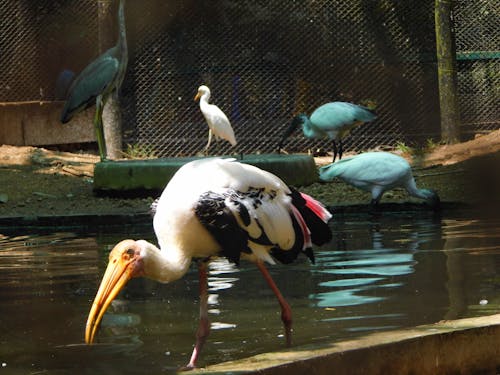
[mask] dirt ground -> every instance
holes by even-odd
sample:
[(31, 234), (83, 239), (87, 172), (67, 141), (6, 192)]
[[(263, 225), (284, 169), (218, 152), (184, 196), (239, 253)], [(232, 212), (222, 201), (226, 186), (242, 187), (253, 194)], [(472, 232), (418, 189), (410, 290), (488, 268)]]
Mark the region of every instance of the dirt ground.
[[(0, 149), (0, 218), (78, 215), (131, 215), (147, 213), (154, 197), (127, 199), (95, 196), (92, 189), (93, 167), (99, 159), (94, 154), (59, 152), (33, 147), (18, 147), (3, 145)], [(415, 169), (414, 173), (419, 186), (437, 190), (443, 202), (476, 202), (491, 195), (498, 196), (498, 169), (500, 158), (500, 129), (465, 143), (438, 147), (423, 158), (413, 163)], [(370, 196), (339, 181), (328, 184), (316, 184), (300, 189), (322, 200), (328, 206), (356, 204), (369, 204)], [(397, 189), (384, 195), (382, 202), (419, 201), (407, 196), (405, 191)], [(329, 163), (332, 157), (316, 158), (317, 165)]]

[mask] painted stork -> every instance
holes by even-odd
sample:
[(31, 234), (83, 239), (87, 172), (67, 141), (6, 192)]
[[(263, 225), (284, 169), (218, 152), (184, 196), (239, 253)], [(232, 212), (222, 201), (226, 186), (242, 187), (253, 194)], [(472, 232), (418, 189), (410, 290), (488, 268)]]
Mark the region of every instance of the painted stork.
[(207, 86), (203, 85), (198, 88), (197, 94), (194, 99), (195, 101), (199, 100), (200, 109), (207, 122), (209, 129), (208, 142), (204, 152), (207, 154), (211, 143), (212, 135), (215, 136), (216, 141), (220, 138), (228, 141), (234, 147), (237, 143), (234, 133), (229, 120), (222, 110), (217, 106), (213, 104), (209, 104), (210, 95), (211, 95), (210, 89)]
[(428, 189), (421, 189), (417, 188), (409, 163), (403, 158), (397, 155), (386, 152), (367, 152), (331, 164), (320, 168), (320, 180), (327, 182), (332, 180), (337, 177), (350, 184), (360, 189), (371, 193), (372, 197), (372, 204), (378, 204), (384, 192), (392, 189), (396, 187), (404, 187), (410, 195), (429, 201), (433, 207), (439, 206), (440, 200), (436, 192)]
[(210, 330), (207, 309), (207, 263), (214, 257), (223, 256), (238, 265), (240, 258), (254, 262), (275, 294), (281, 307), (281, 316), (284, 326), (287, 346), (291, 344), (291, 309), (265, 267), (264, 262), (274, 264), (276, 260), (283, 263), (291, 263), (300, 253), (304, 253), (313, 261), (312, 243), (319, 245), (330, 242), (332, 235), (327, 223), (331, 216), (321, 203), (311, 197), (285, 185), (283, 181), (274, 175), (256, 167), (229, 159), (210, 158), (190, 162), (181, 167), (167, 185), (158, 201), (153, 223), (160, 248), (144, 240), (123, 240), (114, 247), (109, 255), (109, 262), (87, 320), (85, 338), (86, 343), (92, 344), (103, 315), (110, 304), (130, 278), (144, 276), (163, 283), (172, 282), (182, 277), (187, 271), (193, 259), (197, 259), (200, 284), (200, 318), (193, 353), (185, 369), (194, 368)]
[(95, 115), (93, 120), (101, 161), (106, 159), (106, 147), (105, 143), (102, 119), (102, 113), (107, 100), (113, 91), (117, 92), (120, 88), (124, 78), (127, 67), (128, 55), (125, 26), (124, 5), (125, 0), (120, 0), (118, 13), (119, 31), (119, 35), (117, 44), (102, 54), (88, 65), (83, 70), (72, 83), (69, 89), (67, 98), (61, 114), (60, 120), (63, 124), (68, 122), (77, 113), (92, 106), (95, 102), (96, 108)]
[[(343, 149), (342, 138), (346, 136), (355, 127), (367, 122), (373, 121), (376, 117), (375, 113), (367, 107), (346, 102), (332, 102), (319, 106), (311, 115), (309, 119), (306, 114), (300, 114), (294, 117), (289, 127), (285, 132), (279, 144), (280, 151), (284, 142), (294, 131), (298, 126), (302, 126), (303, 133), (306, 138), (315, 139), (323, 138), (327, 135), (333, 142), (333, 162), (335, 161), (338, 151), (339, 161), (342, 157)], [(337, 150), (337, 140), (340, 145)]]

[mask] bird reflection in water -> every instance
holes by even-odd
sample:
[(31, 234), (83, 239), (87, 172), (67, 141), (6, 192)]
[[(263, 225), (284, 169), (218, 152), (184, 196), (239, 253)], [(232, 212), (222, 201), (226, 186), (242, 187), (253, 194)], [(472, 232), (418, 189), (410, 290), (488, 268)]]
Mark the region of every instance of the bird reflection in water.
[[(209, 306), (208, 313), (215, 315), (220, 315), (219, 302), (219, 294), (216, 292), (230, 288), (240, 279), (238, 278), (229, 276), (239, 271), (237, 267), (223, 258), (219, 258), (212, 261), (209, 265), (208, 290), (208, 304)], [(237, 325), (233, 323), (225, 323), (217, 321), (213, 321), (210, 328), (215, 330), (220, 329), (235, 328)], [(222, 275), (229, 275), (226, 277)]]

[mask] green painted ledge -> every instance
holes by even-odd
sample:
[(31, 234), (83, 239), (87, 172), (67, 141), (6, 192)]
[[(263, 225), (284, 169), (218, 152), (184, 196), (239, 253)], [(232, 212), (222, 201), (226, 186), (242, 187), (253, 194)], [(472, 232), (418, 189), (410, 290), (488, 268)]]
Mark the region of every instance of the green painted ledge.
[[(182, 157), (178, 158), (168, 158), (145, 160), (128, 160), (100, 162), (95, 165), (93, 187), (95, 192), (108, 193), (131, 193), (145, 191), (161, 191), (179, 168), (186, 163), (201, 158), (193, 157)], [(285, 183), (295, 186), (304, 186), (312, 184), (318, 180), (317, 169), (313, 157), (306, 155), (291, 155), (269, 154), (253, 155), (244, 155), (243, 159), (239, 161), (253, 165), (279, 176)]]

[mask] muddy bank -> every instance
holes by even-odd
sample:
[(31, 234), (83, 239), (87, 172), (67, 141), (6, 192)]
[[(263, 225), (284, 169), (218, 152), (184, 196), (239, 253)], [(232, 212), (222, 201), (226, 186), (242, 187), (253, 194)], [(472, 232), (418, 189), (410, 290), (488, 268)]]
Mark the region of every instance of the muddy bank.
[[(99, 157), (90, 154), (57, 152), (31, 147), (0, 146), (0, 218), (33, 218), (46, 216), (113, 215), (123, 215), (147, 217), (150, 205), (156, 196), (149, 196), (128, 199), (98, 196), (92, 190), (93, 167)], [(453, 155), (448, 156), (446, 165), (439, 163), (414, 168), (414, 174), (419, 187), (434, 189), (438, 192), (446, 208), (459, 203), (495, 212), (499, 208), (500, 186), (498, 168), (500, 164), (500, 150), (488, 154), (468, 158), (452, 164)], [(329, 183), (316, 183), (300, 189), (330, 206), (348, 206), (369, 207), (370, 195), (339, 181)], [(397, 209), (394, 204), (407, 203), (425, 209), (425, 204), (414, 198), (410, 198), (404, 190), (397, 189), (386, 193), (382, 199), (383, 204), (393, 204), (390, 209)], [(329, 158), (315, 159), (318, 165), (329, 162)], [(490, 151), (495, 148), (489, 146)]]

